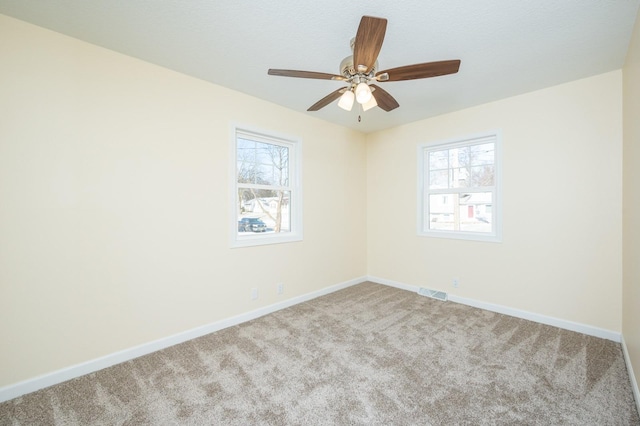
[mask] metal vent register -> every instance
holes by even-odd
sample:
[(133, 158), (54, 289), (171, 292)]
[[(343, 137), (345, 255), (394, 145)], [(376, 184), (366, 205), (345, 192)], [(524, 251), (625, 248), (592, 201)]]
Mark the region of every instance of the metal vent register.
[(421, 287), (418, 291), (418, 294), (425, 296), (443, 301), (447, 301), (449, 295), (445, 292), (433, 290)]

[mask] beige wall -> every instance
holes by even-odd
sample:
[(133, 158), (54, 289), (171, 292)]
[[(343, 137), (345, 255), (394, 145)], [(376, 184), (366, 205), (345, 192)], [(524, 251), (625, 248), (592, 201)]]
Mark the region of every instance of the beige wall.
[[(366, 148), (361, 134), (189, 77), (0, 15), (0, 343), (0, 383), (1, 387), (313, 291), (366, 275), (366, 227), (362, 219), (366, 192)], [(230, 127), (233, 122), (300, 138), (303, 148), (304, 242), (249, 248), (229, 249), (229, 165)], [(260, 288), (260, 299), (250, 301), (250, 287)], [(285, 295), (276, 297), (277, 282), (285, 283)]]
[(624, 242), (623, 249), (623, 333), (632, 364), (637, 383), (640, 383), (640, 215), (640, 63), (640, 12), (639, 12), (625, 64), (623, 71), (624, 147), (624, 190), (623, 213), (624, 217), (623, 238)]
[[(371, 135), (367, 138), (368, 275), (407, 284), (443, 290), (459, 296), (576, 322), (617, 332), (621, 332), (622, 128), (621, 70), (425, 120)], [(488, 243), (420, 237), (416, 236), (417, 182), (417, 144), (448, 139), (501, 128), (503, 137), (503, 243)], [(460, 287), (455, 289), (450, 285), (453, 277), (460, 278)]]

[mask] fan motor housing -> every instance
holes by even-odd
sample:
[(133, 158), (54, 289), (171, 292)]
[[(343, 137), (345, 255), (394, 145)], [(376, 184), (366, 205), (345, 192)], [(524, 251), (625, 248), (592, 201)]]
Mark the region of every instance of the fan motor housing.
[[(354, 65), (353, 57), (352, 55), (346, 57), (341, 61), (340, 66), (340, 72), (342, 76), (349, 77), (354, 76), (358, 74), (358, 73)], [(376, 61), (374, 65), (368, 73), (375, 75), (378, 68), (378, 61)]]

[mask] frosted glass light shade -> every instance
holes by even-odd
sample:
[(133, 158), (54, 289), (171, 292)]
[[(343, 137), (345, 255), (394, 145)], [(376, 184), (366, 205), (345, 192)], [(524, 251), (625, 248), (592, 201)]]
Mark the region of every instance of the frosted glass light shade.
[(371, 91), (369, 87), (365, 82), (361, 82), (356, 86), (355, 95), (357, 100), (360, 104), (364, 104), (368, 102), (371, 98), (372, 96)]
[(338, 104), (339, 107), (347, 111), (351, 111), (354, 101), (354, 93), (350, 90), (348, 90), (344, 92), (344, 93), (340, 98)]
[(375, 97), (371, 96), (370, 100), (362, 105), (363, 109), (363, 111), (366, 111), (378, 105), (376, 100)]

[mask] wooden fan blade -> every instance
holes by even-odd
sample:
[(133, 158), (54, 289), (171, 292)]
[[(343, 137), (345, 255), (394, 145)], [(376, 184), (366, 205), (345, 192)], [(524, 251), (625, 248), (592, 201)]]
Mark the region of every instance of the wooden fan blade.
[(346, 80), (343, 76), (333, 74), (316, 72), (306, 71), (293, 70), (277, 69), (269, 69), (268, 72), (269, 75), (290, 77), (303, 78), (317, 79), (334, 80)]
[(374, 65), (383, 44), (387, 23), (387, 19), (367, 16), (363, 16), (360, 23), (355, 39), (353, 50), (354, 66), (358, 72), (368, 73)]
[(378, 72), (377, 75), (388, 73), (388, 81), (396, 81), (418, 79), (427, 78), (451, 74), (457, 73), (461, 62), (460, 60), (446, 60), (448, 61), (431, 62), (399, 67)]
[(326, 106), (340, 97), (344, 92), (346, 88), (340, 88), (326, 96), (320, 100), (310, 107), (309, 107), (307, 111), (316, 111)]
[(383, 89), (376, 85), (371, 84), (370, 87), (376, 89), (372, 91), (372, 95), (376, 100), (379, 107), (388, 112), (400, 106), (397, 101), (387, 92)]

